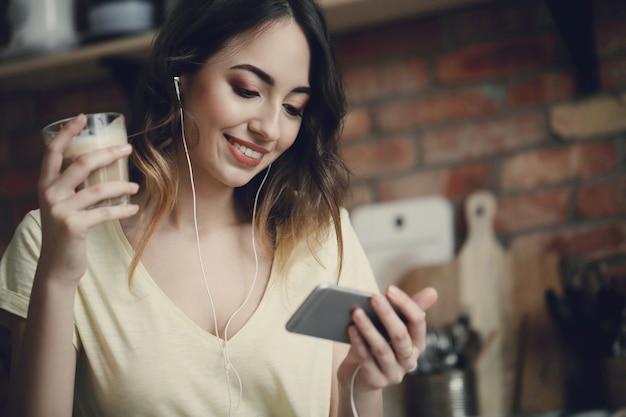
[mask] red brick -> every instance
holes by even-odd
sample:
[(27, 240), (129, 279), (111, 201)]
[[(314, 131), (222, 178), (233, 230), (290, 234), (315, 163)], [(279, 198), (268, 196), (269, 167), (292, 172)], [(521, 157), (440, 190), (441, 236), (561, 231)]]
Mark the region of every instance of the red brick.
[(374, 202), (374, 198), (372, 190), (368, 185), (363, 183), (359, 184), (352, 182), (347, 198), (346, 205), (347, 208), (351, 209), (362, 205), (369, 204)]
[(439, 56), (436, 60), (436, 79), (445, 84), (479, 80), (494, 79), (539, 69), (554, 64), (555, 60), (555, 40), (550, 37), (530, 37), (521, 39), (506, 40), (472, 46), (446, 53)]
[(405, 95), (421, 91), (430, 84), (431, 77), (429, 68), (426, 62), (422, 59), (408, 59), (400, 61), (391, 62), (381, 66), (380, 71), (381, 97), (401, 95)]
[(341, 137), (342, 141), (352, 141), (369, 135), (371, 128), (371, 120), (369, 112), (366, 108), (354, 108), (348, 113), (344, 122), (343, 132)]
[(8, 163), (10, 158), (9, 157), (10, 139), (5, 133), (0, 130), (0, 169)]
[(511, 242), (511, 249), (518, 252), (554, 252), (561, 255), (576, 254), (596, 259), (619, 253), (623, 253), (626, 249), (626, 222), (613, 222), (602, 224), (579, 224), (573, 227), (564, 228), (554, 231), (545, 231), (520, 235)]
[(4, 250), (9, 243), (14, 233), (14, 228), (9, 224), (9, 221), (5, 220), (5, 215), (0, 218), (0, 258)]
[(450, 15), (450, 36), (455, 43), (466, 43), (486, 39), (491, 39), (513, 34), (527, 33), (532, 30), (548, 28), (552, 26), (552, 19), (545, 5), (541, 2), (526, 1), (522, 2), (507, 2), (503, 4), (491, 3), (477, 7), (469, 8)]
[(382, 64), (351, 68), (344, 72), (344, 78), (346, 86), (346, 91), (349, 101), (353, 103), (374, 100), (391, 96), (406, 95), (423, 90), (429, 83), (430, 78), (428, 69), (424, 61), (420, 59), (410, 59), (408, 60), (388, 62)]
[(626, 176), (620, 178), (607, 180), (581, 186), (576, 196), (576, 208), (578, 213), (584, 218), (595, 218), (608, 217), (626, 214)]
[(616, 18), (606, 21), (596, 21), (596, 47), (599, 55), (607, 55), (616, 53), (626, 51), (626, 16)]
[(377, 185), (379, 200), (386, 201), (432, 195), (441, 195), (452, 201), (463, 199), (476, 190), (493, 188), (490, 164), (478, 164), (476, 165), (464, 165), (448, 169), (442, 169), (423, 171), (418, 172), (394, 179), (381, 180)]
[(575, 82), (573, 77), (570, 73), (562, 72), (554, 72), (552, 73), (545, 73), (527, 80), (512, 83), (508, 88), (508, 103), (510, 107), (514, 109), (529, 106), (538, 106), (552, 103), (573, 97), (575, 90)]
[(473, 165), (460, 165), (450, 169), (446, 184), (442, 191), (442, 195), (451, 200), (457, 200), (465, 198), (475, 191), (493, 188), (492, 169), (490, 164), (475, 164)]
[(430, 131), (423, 136), (424, 161), (428, 164), (463, 161), (490, 156), (525, 148), (547, 141), (548, 137), (545, 125), (545, 118), (542, 114), (534, 113), (526, 115), (510, 117), (506, 119), (477, 124), (468, 124), (464, 126)]
[(618, 151), (612, 142), (598, 142), (530, 151), (516, 155), (503, 162), (501, 177), (503, 190), (520, 190), (600, 175), (613, 171), (619, 166), (619, 160)]
[(36, 169), (32, 168), (30, 169), (24, 169), (4, 170), (0, 176), (0, 198), (9, 198), (25, 196), (36, 194), (39, 175), (39, 168)]
[(12, 232), (16, 229), (18, 225), (29, 211), (39, 208), (37, 194), (32, 195), (20, 200), (19, 202), (12, 204), (10, 215), (12, 228)]
[(495, 227), (498, 232), (513, 232), (543, 226), (548, 226), (562, 224), (567, 220), (569, 205), (570, 189), (561, 189), (533, 192), (525, 194), (508, 197), (503, 197), (499, 199), (495, 222)]
[(431, 124), (447, 121), (460, 120), (492, 115), (498, 113), (502, 106), (502, 94), (497, 87), (483, 87), (481, 88), (469, 88), (451, 92), (447, 92), (411, 100), (398, 100), (384, 104), (374, 109), (373, 117), (375, 125), (381, 130), (390, 132), (409, 129)]
[(68, 90), (61, 93), (57, 93), (44, 97), (41, 106), (41, 113), (42, 127), (47, 124), (63, 118), (72, 117), (86, 111), (88, 99), (88, 94), (86, 90)]
[(376, 66), (367, 66), (350, 69), (343, 72), (343, 76), (347, 100), (351, 103), (359, 103), (377, 98), (381, 95), (380, 90), (380, 68)]
[(626, 86), (626, 58), (620, 58), (611, 59), (603, 61), (600, 64), (601, 80), (603, 90), (608, 90)]
[(106, 111), (125, 112), (127, 108), (127, 104), (124, 97), (121, 92), (120, 88), (114, 83), (104, 83), (91, 86), (87, 86), (55, 93), (45, 98), (42, 102), (42, 113), (43, 125), (67, 117), (72, 117), (80, 113), (90, 113)]
[(43, 155), (44, 147), (44, 142), (41, 134), (39, 130), (34, 131), (30, 130), (15, 136), (13, 141), (14, 157), (18, 158), (22, 163), (25, 161), (36, 161), (39, 163)]
[(359, 177), (388, 172), (393, 172), (414, 167), (417, 162), (417, 152), (413, 138), (392, 138), (374, 142), (353, 144), (346, 145), (341, 149), (342, 156), (351, 170)]
[(438, 20), (434, 18), (426, 18), (398, 24), (394, 24), (380, 29), (368, 29), (351, 34), (337, 37), (335, 43), (338, 58), (342, 66), (374, 60), (386, 57), (393, 57), (410, 55), (439, 47), (442, 43), (440, 26)]
[(594, 0), (590, 3), (592, 4), (594, 17), (597, 19), (602, 19), (606, 17), (611, 18), (615, 16), (624, 15), (626, 14), (626, 10), (624, 6), (623, 0)]
[(0, 106), (0, 124), (3, 130), (14, 130), (32, 126), (35, 120), (36, 110), (34, 100), (30, 98), (13, 98), (6, 102), (3, 102)]
[(106, 112), (110, 111), (114, 112), (127, 113), (128, 109), (128, 104), (121, 88), (119, 84), (112, 82), (110, 83), (106, 82), (94, 86), (88, 90), (87, 102), (85, 112), (93, 113), (98, 112)]

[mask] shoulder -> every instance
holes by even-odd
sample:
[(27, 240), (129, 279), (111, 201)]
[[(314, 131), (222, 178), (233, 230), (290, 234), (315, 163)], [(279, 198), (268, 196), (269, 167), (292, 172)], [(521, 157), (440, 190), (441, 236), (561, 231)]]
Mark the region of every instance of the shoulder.
[(32, 210), (27, 212), (18, 225), (16, 232), (19, 231), (41, 231), (41, 214), (39, 209)]
[(29, 248), (39, 249), (41, 238), (41, 219), (39, 210), (32, 210), (26, 214), (16, 228), (11, 242), (7, 251), (16, 247), (22, 250)]

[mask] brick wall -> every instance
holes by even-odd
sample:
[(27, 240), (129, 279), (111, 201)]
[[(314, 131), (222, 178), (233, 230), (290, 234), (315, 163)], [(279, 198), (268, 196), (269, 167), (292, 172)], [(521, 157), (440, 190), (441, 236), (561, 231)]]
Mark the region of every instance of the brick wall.
[[(351, 106), (344, 133), (342, 152), (354, 172), (351, 205), (439, 194), (460, 205), (466, 196), (478, 189), (493, 190), (500, 204), (495, 228), (504, 244), (523, 248), (550, 249), (565, 253), (576, 252), (596, 257), (626, 249), (626, 224), (622, 219), (626, 211), (626, 131), (592, 136), (579, 140), (566, 140), (555, 134), (550, 124), (550, 113), (555, 106), (576, 101), (574, 76), (564, 44), (554, 28), (550, 15), (542, 0), (511, 0), (442, 13), (382, 27), (337, 36), (337, 46)], [(103, 110), (127, 111), (124, 94), (114, 82), (105, 81), (90, 85), (27, 94), (17, 93), (0, 97), (0, 253), (6, 246), (16, 225), (27, 210), (36, 207), (36, 186), (42, 149), (39, 129), (50, 121), (73, 114)], [(609, 96), (626, 89), (626, 8), (622, 0), (594, 0), (597, 45), (601, 63), (602, 89), (596, 96)], [(459, 239), (463, 238), (463, 225), (459, 224)]]
[[(496, 221), (497, 236), (507, 245), (534, 250), (550, 249), (563, 253), (581, 253), (595, 258), (626, 249), (626, 129), (608, 134), (601, 129), (579, 141), (557, 136), (550, 124), (553, 108), (577, 101), (573, 74), (564, 45), (554, 28), (549, 13), (541, 0), (513, 0), (430, 16), (336, 37), (351, 106), (343, 138), (342, 152), (354, 172), (351, 205), (437, 194), (450, 199), (458, 208), (471, 191), (491, 189), (498, 197), (499, 209)], [(5, 250), (15, 227), (27, 210), (37, 207), (36, 184), (43, 147), (39, 131), (48, 122), (81, 112), (128, 111), (123, 92), (115, 83), (106, 81), (87, 86), (25, 94), (17, 93), (0, 97), (0, 254)], [(602, 88), (595, 96), (608, 98), (626, 90), (626, 5), (623, 0), (594, 0), (597, 44), (601, 64)], [(0, 404), (6, 397), (7, 335), (4, 329), (0, 335)], [(459, 240), (464, 232), (459, 224)]]
[[(462, 201), (473, 191), (486, 188), (496, 194), (499, 206), (495, 226), (499, 238), (506, 245), (524, 250), (552, 250), (562, 253), (579, 253), (589, 257), (600, 257), (626, 250), (626, 165), (625, 161), (626, 129), (608, 133), (599, 127), (582, 139), (571, 140), (555, 134), (551, 114), (557, 107), (600, 97), (612, 97), (626, 89), (626, 4), (621, 0), (594, 0), (595, 33), (601, 66), (601, 89), (591, 97), (579, 97), (576, 93), (574, 73), (566, 46), (556, 29), (545, 3), (539, 0), (514, 0), (447, 12), (372, 30), (338, 36), (337, 41), (351, 107), (344, 131), (343, 154), (354, 172), (352, 205), (432, 195), (442, 195), (454, 202), (460, 217)], [(463, 225), (459, 222), (458, 241), (463, 238)], [(626, 120), (625, 106), (619, 114)]]

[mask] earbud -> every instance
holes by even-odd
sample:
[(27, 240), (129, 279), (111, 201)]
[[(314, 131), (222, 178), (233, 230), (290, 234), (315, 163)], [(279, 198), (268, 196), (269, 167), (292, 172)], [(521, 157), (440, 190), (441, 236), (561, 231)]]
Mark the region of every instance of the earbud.
[(180, 77), (176, 76), (174, 78), (173, 76), (176, 94), (179, 102), (179, 104), (181, 100), (180, 91)]

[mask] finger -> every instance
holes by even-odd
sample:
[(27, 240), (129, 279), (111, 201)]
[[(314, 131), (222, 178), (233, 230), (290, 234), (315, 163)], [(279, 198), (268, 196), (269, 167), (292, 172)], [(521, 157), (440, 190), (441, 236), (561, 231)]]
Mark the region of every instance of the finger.
[(123, 145), (113, 146), (100, 149), (80, 155), (69, 165), (60, 178), (58, 184), (59, 188), (73, 191), (85, 181), (91, 173), (98, 169), (106, 167), (110, 165), (121, 158), (128, 157), (132, 151), (132, 147), (129, 143)]
[(371, 354), (368, 346), (365, 340), (354, 325), (351, 325), (348, 329), (348, 335), (350, 340), (351, 348), (356, 354), (362, 371), (366, 371), (371, 375), (378, 376), (382, 375), (375, 360), (374, 359)]
[[(368, 346), (370, 354), (373, 356), (381, 369), (392, 366), (396, 363), (395, 353), (387, 340), (376, 327), (363, 309), (358, 308), (353, 311), (352, 317), (356, 327)], [(372, 303), (376, 312), (376, 300), (376, 295), (372, 299)], [(385, 302), (384, 297), (377, 295)], [(405, 325), (401, 324), (402, 328)]]
[[(424, 321), (424, 313), (417, 304), (403, 291), (393, 285), (388, 288), (386, 293), (388, 308), (393, 314), (397, 316), (392, 305), (406, 318), (406, 324), (398, 318), (392, 321), (385, 322), (385, 326), (389, 333), (391, 345), (396, 353), (397, 360), (404, 365), (413, 363), (417, 356), (416, 348), (419, 347), (419, 341), (421, 337), (421, 325)], [(424, 338), (426, 328), (424, 326)]]
[(114, 181), (110, 182), (102, 183), (92, 185), (81, 190), (65, 202), (65, 208), (76, 211), (91, 208), (101, 202), (121, 197), (126, 195), (130, 196), (136, 194), (139, 189), (139, 184), (123, 181)]
[(63, 160), (63, 152), (74, 136), (76, 136), (84, 127), (87, 120), (85, 114), (81, 114), (65, 124), (57, 135), (46, 145), (46, 149), (42, 164), (42, 168), (40, 178), (40, 186), (45, 187), (59, 175)]
[(438, 294), (437, 290), (431, 287), (427, 287), (412, 296), (412, 298), (420, 307), (424, 311), (428, 310), (434, 305), (438, 298)]
[(364, 339), (363, 339), (354, 325), (350, 325), (348, 329), (348, 334), (352, 350), (356, 353), (360, 363), (363, 363), (371, 359), (371, 356), (369, 352), (369, 349)]
[[(83, 208), (78, 214), (70, 216), (57, 215), (56, 218), (65, 219), (64, 222), (74, 235), (79, 236), (85, 235), (90, 228), (94, 226), (108, 221), (121, 219), (129, 217), (137, 213), (138, 209), (138, 205), (134, 204), (106, 205), (95, 207), (92, 206), (99, 201)], [(79, 197), (74, 197), (54, 206), (53, 213), (77, 213), (69, 207), (76, 202), (72, 201)]]

